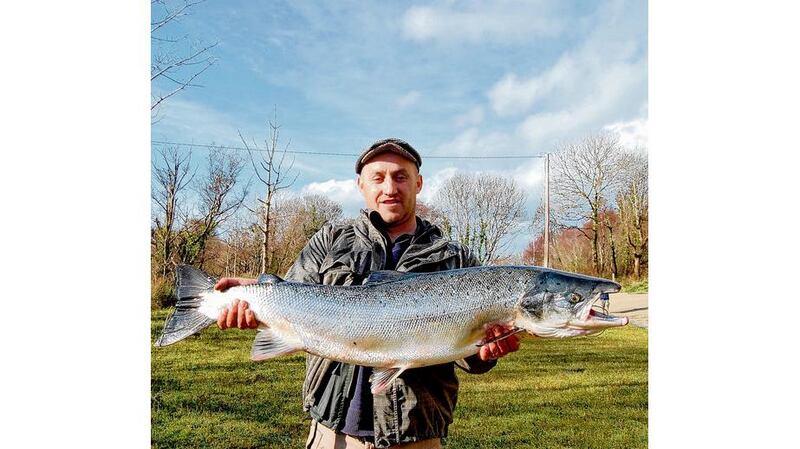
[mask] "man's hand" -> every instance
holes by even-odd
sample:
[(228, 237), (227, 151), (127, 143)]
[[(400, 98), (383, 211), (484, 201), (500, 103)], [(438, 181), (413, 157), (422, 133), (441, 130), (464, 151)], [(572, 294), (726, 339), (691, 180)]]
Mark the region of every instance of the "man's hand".
[[(479, 353), (479, 358), (484, 361), (495, 360), (519, 349), (519, 339), (517, 335), (510, 336), (498, 341), (481, 346)], [(486, 340), (501, 336), (511, 331), (509, 328), (499, 325), (495, 325), (486, 330)]]
[[(258, 324), (253, 311), (249, 309), (249, 304), (245, 301), (241, 301), (237, 299), (232, 304), (221, 311), (217, 321), (218, 327), (223, 330), (227, 328), (236, 327), (240, 329), (250, 329), (257, 328)], [(216, 284), (214, 288), (219, 291), (223, 291), (231, 287), (256, 283), (255, 279), (235, 278), (221, 278)]]

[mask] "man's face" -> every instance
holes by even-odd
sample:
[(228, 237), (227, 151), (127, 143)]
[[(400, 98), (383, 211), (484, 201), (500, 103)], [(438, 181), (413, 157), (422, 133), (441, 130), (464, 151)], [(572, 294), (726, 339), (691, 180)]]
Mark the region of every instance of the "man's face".
[(394, 153), (384, 152), (370, 159), (363, 167), (357, 181), (359, 189), (364, 197), (367, 207), (377, 211), (385, 222), (390, 225), (403, 224), (415, 218), (416, 196), (422, 189), (422, 178), (413, 162)]

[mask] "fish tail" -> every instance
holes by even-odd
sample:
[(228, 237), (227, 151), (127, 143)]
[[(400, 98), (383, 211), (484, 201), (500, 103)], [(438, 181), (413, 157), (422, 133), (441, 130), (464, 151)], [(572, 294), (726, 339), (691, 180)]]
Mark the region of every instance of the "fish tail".
[(167, 319), (161, 335), (154, 345), (158, 347), (166, 346), (177, 342), (204, 329), (216, 321), (199, 312), (199, 308), (204, 300), (202, 294), (212, 290), (217, 280), (200, 270), (189, 265), (179, 265), (176, 269), (176, 291), (177, 299), (176, 308)]

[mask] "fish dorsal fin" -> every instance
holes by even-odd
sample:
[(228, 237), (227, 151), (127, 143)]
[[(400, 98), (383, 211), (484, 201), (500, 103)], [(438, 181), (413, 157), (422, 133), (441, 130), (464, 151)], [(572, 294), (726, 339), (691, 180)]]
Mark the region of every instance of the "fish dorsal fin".
[(414, 276), (415, 274), (396, 271), (386, 270), (381, 270), (379, 271), (374, 271), (369, 274), (366, 280), (365, 284), (371, 284), (387, 282), (400, 280), (409, 277)]
[(304, 346), (298, 341), (293, 341), (290, 339), (279, 336), (268, 328), (260, 328), (252, 345), (251, 354), (251, 360), (256, 361), (260, 361), (270, 359), (302, 350)]
[(262, 284), (275, 284), (280, 283), (285, 281), (281, 278), (273, 274), (263, 274), (258, 277), (257, 282), (257, 283)]
[(373, 369), (373, 372), (369, 379), (371, 383), (371, 390), (372, 394), (382, 394), (388, 387), (406, 368), (404, 367), (394, 367), (382, 368), (378, 367)]

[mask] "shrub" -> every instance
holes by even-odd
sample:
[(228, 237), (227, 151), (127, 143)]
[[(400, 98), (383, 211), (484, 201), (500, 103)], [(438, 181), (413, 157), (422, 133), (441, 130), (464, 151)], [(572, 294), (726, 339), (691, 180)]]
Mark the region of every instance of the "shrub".
[(169, 279), (161, 277), (155, 277), (151, 284), (151, 309), (159, 309), (174, 306), (176, 302), (175, 289), (174, 283)]

